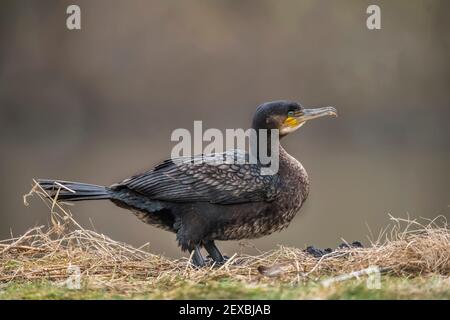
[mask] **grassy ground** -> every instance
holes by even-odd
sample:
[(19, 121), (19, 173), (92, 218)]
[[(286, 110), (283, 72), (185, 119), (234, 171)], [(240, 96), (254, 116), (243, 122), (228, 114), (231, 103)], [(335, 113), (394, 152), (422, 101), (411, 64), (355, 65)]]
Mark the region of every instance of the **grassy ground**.
[(163, 286), (155, 287), (150, 285), (141, 288), (140, 292), (129, 292), (112, 289), (89, 289), (85, 287), (78, 289), (69, 289), (64, 286), (58, 286), (48, 281), (39, 281), (8, 284), (0, 290), (0, 299), (450, 299), (450, 279), (441, 277), (429, 277), (412, 279), (384, 276), (381, 280), (381, 287), (377, 289), (368, 289), (365, 279), (354, 279), (337, 283), (327, 287), (315, 282), (295, 286), (283, 285), (276, 286), (270, 285), (247, 285), (231, 280), (223, 279), (219, 281), (209, 281), (205, 283), (198, 283), (194, 284), (183, 281), (173, 286)]
[[(173, 260), (151, 253), (151, 248), (145, 247), (136, 248), (80, 226), (65, 207), (49, 200), (37, 184), (27, 197), (37, 195), (45, 201), (51, 210), (51, 225), (32, 228), (20, 236), (0, 241), (0, 299), (450, 299), (450, 229), (444, 217), (422, 223), (414, 220), (391, 218), (391, 225), (367, 247), (343, 247), (319, 256), (307, 252), (302, 248), (282, 247), (255, 255), (248, 255), (242, 252), (236, 253), (223, 265), (197, 269), (185, 258)], [(73, 285), (79, 279), (80, 289), (69, 289), (67, 285), (69, 279)], [(373, 274), (374, 269), (382, 271)]]

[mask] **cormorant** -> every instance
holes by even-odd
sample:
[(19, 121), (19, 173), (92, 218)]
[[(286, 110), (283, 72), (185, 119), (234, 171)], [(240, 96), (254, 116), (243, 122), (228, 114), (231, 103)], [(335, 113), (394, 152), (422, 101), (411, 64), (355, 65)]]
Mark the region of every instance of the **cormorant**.
[[(133, 211), (136, 216), (144, 222), (175, 233), (182, 250), (191, 252), (194, 266), (205, 266), (205, 261), (200, 250), (203, 246), (214, 261), (219, 264), (224, 262), (224, 258), (214, 243), (215, 240), (232, 240), (261, 237), (286, 228), (303, 204), (309, 193), (309, 182), (307, 173), (300, 163), (279, 146), (279, 165), (277, 173), (270, 175), (261, 175), (262, 165), (259, 160), (255, 163), (223, 163), (219, 165), (214, 161), (225, 154), (201, 155), (168, 159), (147, 172), (135, 175), (109, 187), (57, 180), (38, 179), (38, 183), (55, 198), (58, 189), (58, 201), (68, 201), (108, 199), (120, 207)], [(252, 121), (252, 128), (256, 130), (264, 129), (268, 132), (273, 129), (279, 129), (279, 136), (283, 137), (299, 128), (308, 120), (328, 115), (337, 116), (336, 109), (329, 107), (306, 109), (298, 103), (289, 101), (275, 101), (262, 104), (257, 108)], [(249, 154), (241, 150), (226, 151), (237, 157), (245, 157)], [(58, 188), (55, 182), (64, 185), (67, 189)]]

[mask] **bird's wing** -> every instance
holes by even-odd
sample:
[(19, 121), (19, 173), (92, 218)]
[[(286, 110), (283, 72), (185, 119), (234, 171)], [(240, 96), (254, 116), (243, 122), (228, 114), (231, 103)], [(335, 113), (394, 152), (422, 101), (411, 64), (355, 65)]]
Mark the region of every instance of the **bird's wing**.
[[(179, 202), (207, 202), (221, 204), (232, 204), (263, 201), (269, 202), (274, 200), (278, 194), (278, 175), (261, 175), (259, 164), (242, 163), (249, 156), (241, 151), (233, 150), (220, 154), (190, 157), (182, 157), (164, 161), (152, 170), (132, 177), (114, 186), (115, 188), (125, 187), (156, 200)], [(230, 156), (230, 151), (233, 158), (231, 162), (223, 162), (224, 156)]]

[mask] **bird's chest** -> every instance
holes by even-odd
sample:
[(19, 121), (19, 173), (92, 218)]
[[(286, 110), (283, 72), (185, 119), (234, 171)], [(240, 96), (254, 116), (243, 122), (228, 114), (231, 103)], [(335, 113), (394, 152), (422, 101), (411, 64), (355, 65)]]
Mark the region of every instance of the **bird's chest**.
[[(296, 214), (300, 209), (309, 192), (309, 183), (307, 173), (301, 164), (295, 158), (289, 157), (280, 159), (284, 163), (280, 163), (279, 178), (279, 182), (276, 187), (276, 191), (277, 195), (275, 200), (269, 203), (258, 205), (240, 205), (237, 211), (239, 213), (226, 228), (218, 232), (221, 236), (217, 238), (223, 240), (249, 238), (255, 238), (270, 234), (276, 231), (279, 231), (287, 227)], [(213, 234), (216, 238), (218, 234)]]
[(273, 208), (280, 220), (281, 229), (287, 226), (301, 207), (308, 195), (309, 191), (309, 181), (307, 173), (302, 164), (288, 154), (287, 154), (279, 161), (283, 163), (282, 167), (280, 164), (280, 177), (279, 194), (277, 198), (273, 203)]

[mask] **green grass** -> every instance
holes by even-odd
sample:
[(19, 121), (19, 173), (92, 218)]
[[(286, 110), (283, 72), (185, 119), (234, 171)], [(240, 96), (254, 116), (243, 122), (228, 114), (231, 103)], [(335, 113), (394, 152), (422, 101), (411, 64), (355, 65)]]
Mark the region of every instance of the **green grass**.
[(191, 283), (183, 281), (174, 286), (167, 286), (160, 284), (156, 287), (150, 284), (138, 291), (132, 291), (113, 289), (96, 289), (84, 287), (80, 289), (69, 289), (63, 286), (57, 286), (48, 281), (41, 280), (34, 282), (13, 283), (0, 287), (0, 299), (450, 299), (450, 278), (437, 277), (417, 278), (411, 279), (383, 276), (380, 289), (371, 289), (367, 288), (365, 279), (345, 281), (326, 287), (314, 282), (310, 282), (304, 285), (291, 286), (287, 285), (261, 285), (255, 284), (251, 285), (225, 279), (203, 283)]

